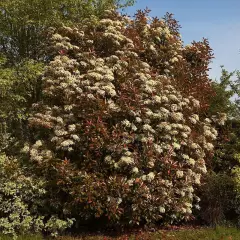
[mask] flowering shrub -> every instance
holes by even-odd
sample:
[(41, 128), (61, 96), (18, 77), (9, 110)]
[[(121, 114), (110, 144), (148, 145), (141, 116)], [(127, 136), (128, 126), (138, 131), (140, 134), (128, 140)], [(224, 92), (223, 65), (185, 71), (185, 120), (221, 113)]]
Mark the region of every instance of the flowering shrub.
[(26, 175), (19, 165), (19, 162), (15, 159), (10, 159), (3, 155), (0, 155), (0, 231), (4, 234), (12, 235), (15, 239), (19, 233), (24, 233), (32, 231), (37, 232), (46, 231), (55, 236), (59, 231), (71, 226), (73, 220), (68, 220), (66, 221), (58, 219), (53, 216), (49, 219), (39, 214), (39, 209), (43, 208), (44, 198), (46, 194), (44, 181), (40, 179), (35, 179)]
[[(63, 214), (81, 219), (102, 218), (113, 224), (128, 224), (133, 225), (143, 223), (172, 222), (191, 218), (193, 203), (200, 199), (195, 195), (194, 188), (201, 183), (201, 174), (206, 173), (205, 158), (213, 149), (213, 142), (218, 133), (210, 124), (218, 119), (204, 119), (199, 111), (204, 111), (208, 98), (211, 93), (210, 85), (207, 75), (207, 67), (211, 57), (211, 52), (206, 40), (183, 47), (176, 21), (169, 15), (162, 19), (149, 19), (147, 13), (138, 12), (134, 21), (113, 11), (106, 11), (104, 16), (96, 26), (90, 22), (75, 28), (63, 27), (59, 29), (51, 29), (50, 47), (55, 57), (46, 69), (44, 79), (44, 97), (42, 102), (35, 104), (33, 116), (29, 119), (31, 127), (36, 131), (37, 141), (25, 149), (30, 155), (30, 159), (41, 174), (45, 174), (49, 180), (49, 187), (56, 191), (55, 197), (62, 208)], [(225, 116), (221, 115), (220, 124), (223, 124)]]

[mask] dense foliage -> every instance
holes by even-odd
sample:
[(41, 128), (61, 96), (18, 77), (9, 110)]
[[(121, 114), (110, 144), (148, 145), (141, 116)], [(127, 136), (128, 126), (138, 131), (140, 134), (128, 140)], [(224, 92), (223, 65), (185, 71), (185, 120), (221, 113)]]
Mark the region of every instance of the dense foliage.
[(205, 222), (216, 225), (228, 221), (236, 223), (239, 218), (239, 199), (240, 189), (239, 185), (240, 179), (239, 171), (240, 155), (240, 124), (239, 99), (240, 93), (239, 76), (239, 72), (229, 72), (222, 67), (222, 75), (219, 81), (212, 82), (215, 93), (214, 97), (210, 100), (210, 106), (208, 112), (209, 116), (218, 112), (225, 112), (228, 116), (225, 126), (217, 126), (217, 128), (219, 133), (215, 145), (215, 151), (212, 160), (209, 162), (207, 167), (209, 172), (205, 179), (204, 184), (200, 187), (202, 201), (201, 202), (201, 215)]
[(223, 68), (220, 81), (212, 82), (207, 74), (213, 55), (207, 39), (184, 46), (180, 36), (178, 23), (169, 12), (161, 19), (149, 17), (149, 10), (139, 11), (132, 19), (119, 13), (115, 9), (132, 5), (135, 1), (97, 0), (90, 1), (76, 0), (53, 1), (37, 0), (8, 0), (0, 2), (0, 225), (0, 230), (5, 234), (12, 234), (15, 238), (18, 233), (33, 232), (45, 232), (55, 235), (60, 231), (72, 226), (74, 217), (75, 227), (92, 221), (113, 226), (132, 226), (142, 224), (173, 223), (194, 218), (192, 212), (209, 224), (217, 224), (229, 220), (235, 221), (239, 218), (240, 188), (240, 99), (240, 72), (230, 73)]
[(43, 54), (44, 50), (45, 38), (44, 32), (48, 27), (63, 24), (76, 24), (78, 23), (87, 17), (92, 16), (94, 18), (102, 14), (103, 11), (116, 5), (121, 8), (133, 4), (134, 0), (87, 0), (89, 1), (81, 0), (50, 0), (52, 1), (44, 0), (5, 0), (0, 2), (0, 51), (5, 54), (10, 62), (14, 64), (16, 61), (20, 61), (24, 58), (30, 58), (35, 60), (39, 59), (44, 60), (47, 56)]
[(39, 232), (46, 231), (54, 235), (72, 225), (73, 221), (69, 219), (66, 221), (61, 220), (53, 216), (49, 218), (47, 213), (47, 216), (42, 215), (45, 202), (44, 202), (46, 191), (44, 188), (45, 184), (44, 180), (32, 176), (26, 173), (26, 169), (21, 169), (19, 162), (15, 159), (11, 159), (3, 155), (0, 155), (0, 231), (4, 234), (11, 234), (15, 239), (18, 233), (22, 234), (30, 231), (33, 232)]
[[(43, 66), (52, 59), (46, 48), (47, 43), (46, 40), (47, 29), (52, 26), (58, 26), (64, 24), (70, 25), (77, 24), (82, 21), (88, 16), (97, 21), (98, 16), (102, 14), (104, 10), (114, 6), (121, 8), (132, 5), (134, 1), (130, 0), (123, 1), (115, 0), (67, 0), (63, 1), (55, 0), (50, 1), (42, 0), (5, 0), (0, 2), (0, 99), (1, 103), (0, 110), (0, 149), (4, 149), (4, 151), (8, 151), (8, 146), (11, 146), (9, 151), (13, 154), (19, 149), (19, 146), (25, 139), (30, 138), (26, 120), (28, 117), (31, 105), (35, 102), (40, 100), (42, 90), (41, 75), (43, 72)], [(14, 149), (11, 147), (14, 143)]]
[[(56, 56), (45, 70), (43, 85), (44, 100), (34, 105), (35, 114), (30, 118), (31, 131), (36, 131), (36, 143), (29, 146), (31, 164), (41, 172), (50, 182), (48, 186), (51, 190), (57, 189), (55, 200), (59, 202), (64, 215), (70, 215), (79, 220), (97, 218), (106, 219), (113, 224), (133, 225), (142, 223), (173, 222), (190, 218), (194, 201), (198, 203), (199, 199), (194, 192), (195, 186), (200, 184), (202, 174), (206, 173), (205, 158), (213, 149), (213, 143), (218, 133), (212, 126), (212, 120), (223, 125), (225, 116), (221, 115), (212, 119), (202, 117), (199, 111), (204, 111), (210, 87), (206, 72), (211, 56), (211, 51), (206, 40), (184, 47), (180, 38), (176, 21), (169, 14), (163, 19), (149, 19), (147, 13), (139, 11), (134, 20), (122, 16), (114, 11), (105, 11), (105, 15), (96, 26), (89, 22), (77, 28), (63, 27), (52, 31), (51, 39), (52, 49)], [(204, 87), (206, 91), (203, 95), (193, 91)], [(186, 85), (179, 84), (184, 80)]]
[(27, 119), (29, 115), (30, 109), (33, 103), (39, 100), (41, 96), (41, 77), (43, 70), (43, 63), (30, 60), (26, 60), (16, 66), (12, 67), (8, 66), (6, 57), (2, 56), (0, 64), (0, 135), (0, 151), (4, 151), (10, 155), (14, 155), (19, 149), (24, 141), (29, 138), (29, 133), (27, 125)]

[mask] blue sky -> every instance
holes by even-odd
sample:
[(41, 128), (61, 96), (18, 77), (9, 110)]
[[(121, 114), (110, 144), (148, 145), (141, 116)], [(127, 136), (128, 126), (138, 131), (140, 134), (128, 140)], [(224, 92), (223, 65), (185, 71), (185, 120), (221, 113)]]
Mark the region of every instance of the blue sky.
[(150, 15), (153, 16), (162, 17), (167, 12), (173, 13), (180, 24), (182, 28), (181, 33), (184, 43), (185, 44), (189, 44), (192, 40), (199, 41), (204, 37), (209, 39), (210, 45), (214, 52), (215, 58), (211, 66), (210, 76), (213, 78), (219, 77), (221, 72), (220, 65), (224, 65), (229, 71), (240, 69), (240, 0), (137, 0), (137, 3), (132, 7), (125, 10), (129, 15), (133, 15), (137, 9), (143, 9), (147, 7), (152, 10)]

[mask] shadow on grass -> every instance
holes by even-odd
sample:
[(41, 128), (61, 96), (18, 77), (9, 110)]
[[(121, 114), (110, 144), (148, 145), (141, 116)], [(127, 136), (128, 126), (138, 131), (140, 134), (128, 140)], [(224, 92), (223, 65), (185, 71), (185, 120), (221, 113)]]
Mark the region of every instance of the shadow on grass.
[[(112, 236), (100, 234), (90, 235), (85, 234), (77, 237), (65, 236), (60, 236), (55, 240), (240, 240), (240, 230), (236, 228), (218, 227), (214, 228), (192, 228), (188, 227), (190, 228), (184, 229), (180, 228), (175, 230), (159, 230), (155, 232), (140, 231), (133, 233), (124, 234), (116, 236)], [(39, 235), (30, 235), (28, 236), (20, 236), (17, 240), (44, 240), (47, 239), (42, 237)], [(0, 238), (2, 240), (12, 240), (12, 237), (1, 235)], [(52, 238), (47, 238), (50, 239)]]

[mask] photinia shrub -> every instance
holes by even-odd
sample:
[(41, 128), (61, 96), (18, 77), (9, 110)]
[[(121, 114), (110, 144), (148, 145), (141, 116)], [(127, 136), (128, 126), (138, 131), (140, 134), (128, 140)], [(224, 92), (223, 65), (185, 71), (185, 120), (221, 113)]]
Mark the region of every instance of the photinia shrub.
[(48, 180), (48, 187), (53, 193), (51, 203), (59, 207), (61, 214), (83, 220), (92, 219), (106, 219), (110, 224), (132, 225), (158, 222), (167, 223), (191, 218), (193, 203), (200, 200), (195, 194), (194, 190), (201, 182), (201, 177), (206, 171), (205, 161), (213, 149), (213, 143), (218, 133), (212, 126), (212, 120), (224, 124), (224, 115), (211, 120), (202, 117), (208, 100), (212, 93), (210, 81), (207, 76), (208, 64), (212, 56), (207, 40), (184, 47), (178, 29), (178, 24), (169, 14), (163, 19), (149, 19), (147, 12), (139, 11), (133, 20), (114, 11), (107, 11), (99, 23), (95, 25), (89, 21), (75, 28), (63, 27), (59, 29), (50, 29), (50, 50), (54, 58), (46, 68), (43, 83), (44, 94), (43, 101), (34, 105), (34, 112), (29, 121), (33, 131), (35, 131), (35, 143), (25, 147), (25, 151), (29, 154), (31, 162), (38, 173), (46, 176)]

